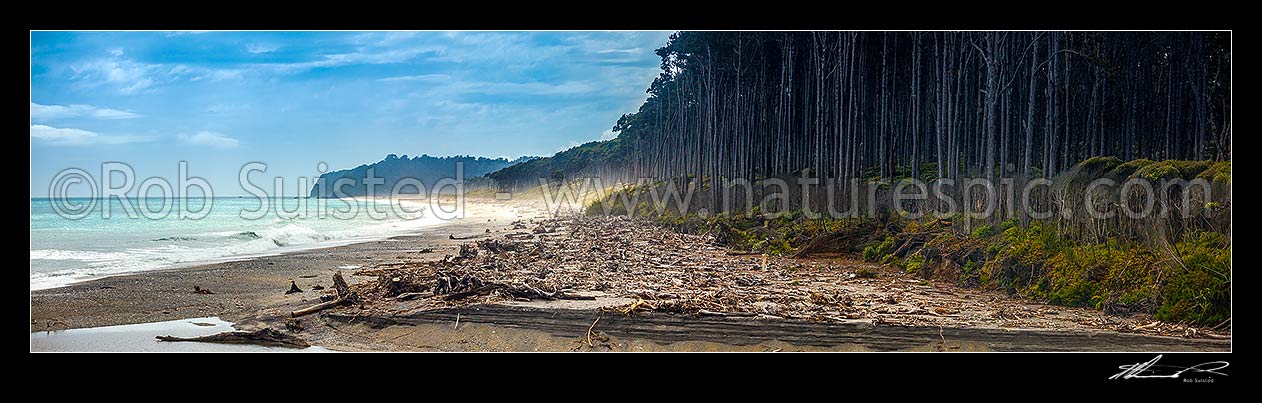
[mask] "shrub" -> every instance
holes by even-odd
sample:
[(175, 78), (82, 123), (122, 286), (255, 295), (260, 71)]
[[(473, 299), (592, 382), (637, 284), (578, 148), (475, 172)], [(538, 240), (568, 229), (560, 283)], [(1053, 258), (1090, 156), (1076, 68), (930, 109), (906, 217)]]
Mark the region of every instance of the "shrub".
[(1139, 159), (1126, 162), (1115, 167), (1110, 173), (1112, 175), (1119, 178), (1130, 178), (1136, 171), (1153, 163), (1154, 161), (1144, 158), (1146, 159)]
[[(1165, 161), (1155, 162), (1145, 165), (1135, 170), (1130, 176), (1130, 178), (1141, 178), (1151, 180), (1171, 179), (1180, 178), (1190, 180), (1195, 178), (1210, 168), (1212, 163), (1208, 161), (1166, 160)], [(1227, 174), (1229, 179), (1229, 168)]]
[(1161, 320), (1190, 323), (1209, 326), (1217, 325), (1231, 316), (1230, 307), (1230, 287), (1231, 265), (1230, 248), (1222, 234), (1210, 232), (1195, 232), (1186, 236), (1184, 240), (1176, 245), (1180, 261), (1173, 264), (1161, 294), (1161, 305), (1154, 316)]
[(1230, 184), (1231, 174), (1231, 161), (1218, 161), (1209, 166), (1209, 167), (1196, 176), (1199, 178), (1203, 178), (1214, 183)]
[(925, 257), (921, 255), (915, 255), (906, 259), (903, 265), (904, 270), (908, 273), (921, 273), (926, 263)]
[(1153, 163), (1145, 166), (1135, 171), (1131, 176), (1133, 178), (1141, 178), (1149, 180), (1173, 179), (1180, 176), (1178, 169), (1168, 161)]
[(1020, 220), (1014, 217), (1005, 220), (1000, 224), (1001, 231), (1006, 231), (1012, 228), (1016, 227), (1020, 225)]
[(1097, 174), (1111, 171), (1113, 169), (1123, 162), (1117, 157), (1111, 156), (1096, 156), (1087, 159), (1080, 163), (1075, 167), (1085, 174)]
[(995, 234), (994, 226), (988, 224), (976, 228), (971, 235), (975, 238), (981, 239), (988, 238)]
[(890, 254), (895, 249), (896, 239), (892, 236), (886, 236), (883, 241), (878, 244), (870, 245), (863, 250), (863, 259), (869, 261), (875, 262), (884, 259), (884, 257)]

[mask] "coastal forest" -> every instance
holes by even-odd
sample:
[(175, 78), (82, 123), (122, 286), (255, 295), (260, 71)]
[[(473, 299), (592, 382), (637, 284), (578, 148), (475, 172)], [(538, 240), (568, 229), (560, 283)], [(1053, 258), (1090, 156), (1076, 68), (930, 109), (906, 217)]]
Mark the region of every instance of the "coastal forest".
[[(984, 176), (1011, 171), (1025, 175), (1051, 177), (1092, 156), (1115, 156), (1124, 160), (1230, 160), (1230, 36), (1224, 32), (680, 32), (658, 51), (662, 71), (647, 90), (648, 98), (636, 112), (624, 115), (612, 128), (620, 134), (616, 140), (590, 143), (546, 159), (490, 175), (503, 183), (529, 183), (554, 169), (576, 174), (586, 169), (627, 171), (630, 176), (678, 177), (692, 174), (719, 177), (764, 177), (809, 168), (828, 178), (851, 178), (875, 168), (880, 178), (891, 178), (905, 166), (914, 178), (924, 173), (938, 177)], [(933, 163), (935, 168), (923, 173), (924, 163)]]
[[(516, 164), (486, 175), (503, 191), (569, 185), (594, 177), (613, 187), (587, 208), (587, 213), (635, 215), (684, 232), (707, 233), (736, 250), (803, 257), (831, 253), (852, 254), (932, 279), (1004, 291), (1051, 304), (1094, 307), (1110, 313), (1152, 315), (1157, 319), (1217, 328), (1230, 327), (1231, 39), (1229, 32), (678, 32), (658, 51), (662, 67), (640, 108), (613, 122), (616, 139), (585, 144), (547, 157)], [(1031, 193), (1033, 210), (1056, 212), (1091, 201), (1102, 214), (1037, 214), (1012, 207), (1013, 201), (954, 192), (898, 205), (887, 200), (864, 206), (877, 215), (821, 215), (811, 213), (855, 203), (852, 193), (886, 194), (902, 182), (968, 178), (1013, 179), (1018, 185), (1042, 178), (1051, 183)], [(770, 204), (739, 202), (767, 196), (769, 179), (814, 178), (843, 196), (789, 196)], [(639, 196), (680, 185), (698, 192), (688, 203)], [(737, 178), (750, 181), (732, 209), (724, 194)], [(1126, 214), (1155, 200), (1157, 214), (1129, 218)], [(1119, 186), (1133, 180), (1154, 185), (1156, 194)], [(1089, 186), (1102, 179), (1114, 186)], [(944, 204), (961, 208), (947, 213)]]

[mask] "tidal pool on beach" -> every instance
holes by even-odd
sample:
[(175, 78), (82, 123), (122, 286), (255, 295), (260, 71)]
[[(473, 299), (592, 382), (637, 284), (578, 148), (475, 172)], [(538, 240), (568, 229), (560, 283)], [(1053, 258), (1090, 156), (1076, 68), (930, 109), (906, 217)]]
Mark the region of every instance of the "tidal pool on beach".
[(196, 342), (162, 342), (157, 340), (156, 336), (165, 335), (184, 337), (197, 337), (235, 330), (233, 324), (216, 317), (201, 317), (168, 321), (64, 330), (60, 331), (41, 331), (31, 333), (30, 351), (37, 352), (297, 352), (313, 352), (330, 350), (315, 346), (304, 349), (297, 349), (238, 344), (227, 344)]

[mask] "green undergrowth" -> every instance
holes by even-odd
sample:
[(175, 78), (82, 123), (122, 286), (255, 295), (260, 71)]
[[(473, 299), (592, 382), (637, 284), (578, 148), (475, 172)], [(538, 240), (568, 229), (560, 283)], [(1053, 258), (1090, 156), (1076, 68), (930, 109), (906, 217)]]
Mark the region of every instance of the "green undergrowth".
[(1075, 175), (1090, 177), (1109, 177), (1120, 180), (1124, 180), (1137, 178), (1155, 181), (1176, 179), (1191, 180), (1201, 178), (1213, 183), (1230, 184), (1231, 168), (1231, 161), (1168, 160), (1156, 161), (1148, 159), (1138, 159), (1124, 162), (1117, 157), (1093, 157), (1082, 162), (1074, 167)]
[[(640, 217), (684, 233), (709, 234), (731, 249), (779, 255), (848, 254), (926, 278), (1004, 292), (1055, 305), (1091, 308), (1114, 314), (1149, 314), (1159, 320), (1213, 327), (1230, 318), (1231, 245), (1229, 237), (1218, 231), (1196, 229), (1180, 232), (1171, 240), (1143, 240), (1111, 234), (1094, 243), (1069, 235), (1056, 221), (1023, 221), (1013, 218), (1001, 221), (965, 223), (962, 217), (926, 217), (914, 220), (887, 213), (874, 218), (807, 218), (799, 209), (777, 214), (763, 214), (755, 208), (750, 214), (679, 214), (672, 208), (660, 215), (650, 202), (627, 207), (613, 202), (609, 214)], [(1137, 160), (1125, 162), (1113, 157), (1095, 157), (1076, 166), (1077, 175), (1158, 180), (1204, 178), (1216, 184), (1230, 184), (1230, 162)], [(603, 207), (594, 203), (586, 209), (589, 215), (605, 214)], [(857, 277), (876, 278), (878, 272), (864, 268)], [(634, 186), (617, 192), (644, 192)]]
[(1231, 262), (1229, 241), (1220, 233), (1200, 231), (1189, 233), (1172, 245), (1157, 247), (1112, 239), (1102, 243), (1085, 243), (1061, 239), (1051, 225), (1036, 222), (1028, 226), (1010, 225), (1000, 233), (992, 234), (980, 228), (968, 237), (944, 232), (899, 257), (890, 253), (911, 239), (900, 234), (891, 235), (864, 249), (863, 258), (868, 261), (891, 264), (909, 273), (955, 281), (959, 284), (1003, 291), (1055, 305), (1095, 308), (1113, 314), (1151, 313), (1158, 320), (1209, 326), (1217, 325), (1230, 317), (1230, 292)]

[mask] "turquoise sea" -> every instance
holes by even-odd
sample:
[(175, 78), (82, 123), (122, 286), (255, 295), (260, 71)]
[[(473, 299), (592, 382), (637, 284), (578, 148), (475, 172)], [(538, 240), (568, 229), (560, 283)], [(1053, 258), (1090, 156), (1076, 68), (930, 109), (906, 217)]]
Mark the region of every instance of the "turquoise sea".
[[(269, 199), (221, 197), (210, 199), (210, 211), (202, 218), (181, 217), (175, 211), (187, 206), (188, 210), (199, 211), (206, 199), (171, 200), (172, 211), (167, 214), (143, 214), (138, 210), (144, 202), (150, 211), (161, 211), (163, 200), (133, 200), (73, 199), (67, 202), (94, 207), (82, 218), (59, 215), (52, 199), (32, 198), (30, 209), (30, 285), (32, 290), (54, 287), (105, 276), (208, 262), (230, 260), (377, 239), (410, 232), (442, 222), (430, 210), (428, 203), (417, 201), (389, 202), (345, 199)], [(263, 203), (270, 207), (262, 218), (249, 217), (248, 211), (258, 210)], [(123, 204), (128, 203), (133, 213), (129, 216)], [(368, 214), (369, 206), (382, 213)]]

